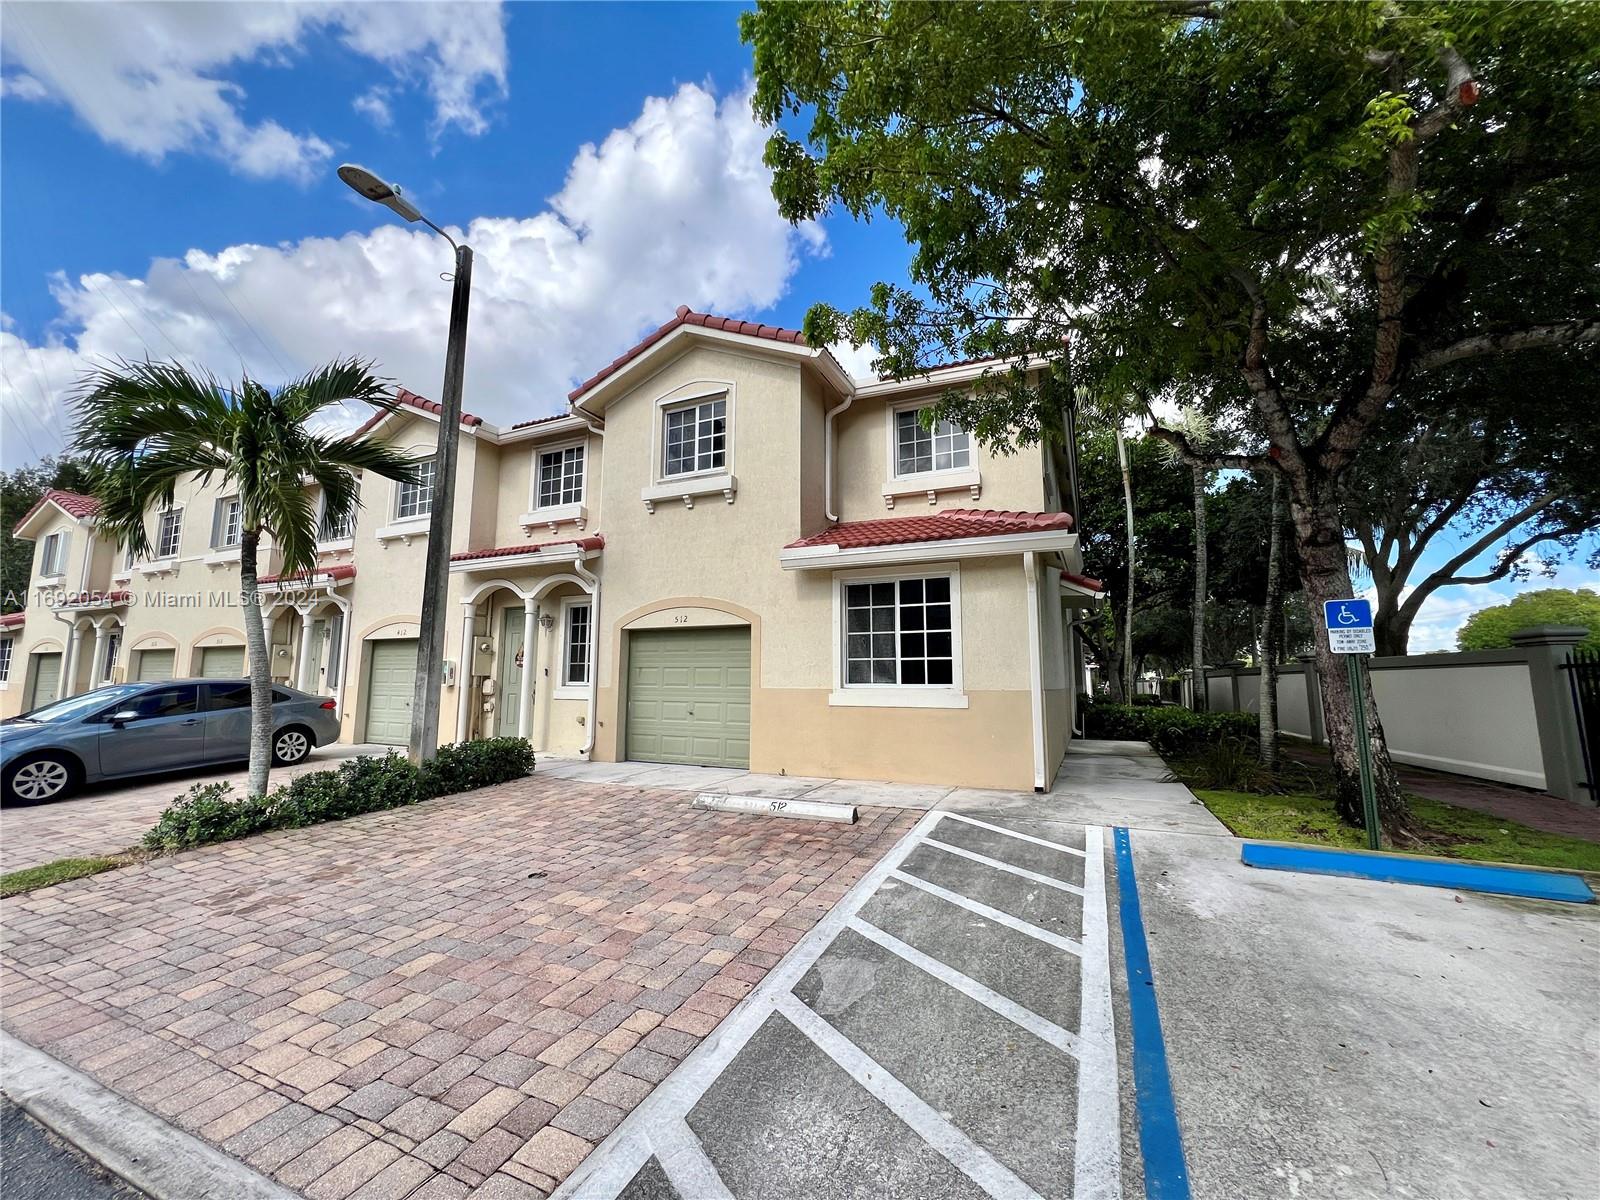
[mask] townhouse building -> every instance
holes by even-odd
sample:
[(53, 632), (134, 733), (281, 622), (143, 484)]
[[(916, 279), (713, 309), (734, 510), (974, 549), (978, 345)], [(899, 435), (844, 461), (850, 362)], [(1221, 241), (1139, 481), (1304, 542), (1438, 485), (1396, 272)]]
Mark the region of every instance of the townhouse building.
[[(441, 738), (521, 736), (548, 753), (732, 767), (801, 776), (891, 779), (1010, 789), (1048, 787), (1071, 734), (1081, 662), (1071, 622), (1094, 605), (1100, 585), (1084, 577), (1068, 500), (1070, 465), (1060, 444), (995, 454), (949, 422), (925, 430), (917, 414), (947, 389), (972, 382), (995, 363), (954, 364), (909, 381), (857, 382), (796, 332), (679, 309), (672, 319), (572, 391), (565, 414), (500, 426), (464, 414), (453, 518)], [(135, 560), (97, 532), (92, 498), (53, 491), (18, 522), (17, 535), (35, 541), (33, 603), (0, 626), (0, 716), (114, 680), (244, 674), (235, 498), (196, 481), (150, 522), (154, 557)], [(344, 740), (404, 746), (409, 732), (432, 484), (365, 478), (360, 512), (347, 529), (323, 525), (315, 572), (291, 579), (262, 568), (273, 678), (337, 698)], [(364, 431), (421, 455), (435, 448), (440, 406), (402, 389), (397, 410), (376, 416)]]

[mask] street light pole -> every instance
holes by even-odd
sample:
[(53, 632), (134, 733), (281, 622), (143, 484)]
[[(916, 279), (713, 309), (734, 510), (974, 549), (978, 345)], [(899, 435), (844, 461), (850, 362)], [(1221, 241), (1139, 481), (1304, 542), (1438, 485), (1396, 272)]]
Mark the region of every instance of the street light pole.
[[(346, 163), (337, 170), (342, 180), (358, 192), (412, 222), (421, 221), (450, 242), (456, 253), (439, 426), (419, 622), (416, 672), (408, 753), (411, 760), (418, 764), (432, 758), (437, 750), (444, 651), (444, 622), (452, 532), (473, 253), (469, 246), (457, 243), (444, 230), (427, 219), (404, 197), (402, 190), (358, 166)], [(469, 673), (467, 663), (461, 663), (457, 686), (465, 688)]]

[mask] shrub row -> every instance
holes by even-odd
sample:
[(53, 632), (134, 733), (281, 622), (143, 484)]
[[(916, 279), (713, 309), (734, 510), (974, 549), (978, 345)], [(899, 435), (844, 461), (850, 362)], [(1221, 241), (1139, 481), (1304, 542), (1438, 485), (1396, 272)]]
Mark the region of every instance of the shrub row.
[(228, 783), (198, 784), (175, 800), (142, 839), (145, 849), (170, 851), (238, 838), (274, 829), (290, 829), (411, 805), (430, 798), (484, 787), (521, 778), (532, 772), (535, 758), (527, 742), (517, 738), (500, 738), (442, 746), (420, 769), (398, 752), (352, 759), (333, 770), (304, 773), (260, 797), (238, 797)]
[(1085, 734), (1088, 738), (1147, 741), (1161, 754), (1186, 754), (1201, 746), (1217, 744), (1230, 737), (1250, 738), (1257, 733), (1258, 719), (1254, 714), (1231, 712), (1197, 712), (1177, 706), (1154, 707), (1092, 703), (1083, 707)]

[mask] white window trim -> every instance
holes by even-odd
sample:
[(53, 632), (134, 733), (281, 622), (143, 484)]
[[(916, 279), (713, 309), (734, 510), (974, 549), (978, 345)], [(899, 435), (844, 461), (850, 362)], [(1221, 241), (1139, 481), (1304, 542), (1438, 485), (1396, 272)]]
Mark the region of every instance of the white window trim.
[(931, 407), (935, 402), (927, 398), (885, 404), (885, 482), (881, 491), (888, 508), (893, 509), (896, 498), (927, 493), (930, 503), (936, 502), (936, 492), (969, 489), (974, 500), (981, 498), (982, 477), (978, 467), (979, 449), (976, 440), (968, 430), (969, 462), (968, 467), (903, 474), (899, 472), (897, 421), (900, 412)]
[[(534, 446), (531, 468), (529, 515), (534, 519), (523, 523), (578, 519), (582, 519), (588, 494), (589, 449), (587, 439), (582, 437)], [(574, 448), (583, 450), (583, 462), (580, 474), (580, 498), (574, 502), (542, 506), (540, 502), (543, 455), (563, 452)]]
[[(736, 388), (732, 381), (701, 380), (689, 386), (701, 389), (682, 395), (670, 393), (654, 401), (654, 416), (652, 428), (652, 456), (651, 483), (669, 490), (695, 478), (731, 476), (734, 470), (736, 421)], [(668, 413), (714, 401), (718, 399), (726, 400), (724, 465), (720, 467), (668, 475), (665, 471), (665, 423)]]
[[(185, 509), (181, 506), (164, 510), (158, 514), (155, 545), (158, 563), (175, 563), (181, 555)], [(161, 549), (164, 536), (166, 521), (170, 515), (176, 518), (176, 543), (170, 554), (162, 554)]]
[[(552, 690), (552, 699), (587, 699), (595, 677), (593, 658), (596, 645), (593, 626), (593, 613), (592, 598), (588, 595), (562, 597), (561, 604), (557, 649), (558, 665), (556, 674), (557, 684)], [(575, 684), (567, 681), (569, 624), (570, 611), (577, 607), (589, 607), (591, 625), (589, 642), (590, 650), (589, 675), (589, 683)]]
[[(41, 543), (39, 580), (56, 580), (64, 578), (66, 573), (66, 565), (64, 561), (64, 553), (61, 549), (64, 539), (64, 534), (58, 530), (46, 535)], [(46, 569), (51, 552), (52, 540), (56, 548), (55, 552), (58, 560), (51, 569)]]
[(16, 639), (11, 637), (0, 638), (0, 646), (6, 647), (6, 652), (0, 665), (4, 667), (0, 672), (0, 691), (9, 689), (11, 670), (16, 657), (15, 646)]
[[(955, 562), (921, 564), (898, 570), (863, 570), (834, 572), (833, 577), (832, 654), (832, 689), (828, 705), (838, 707), (922, 708), (966, 709), (970, 705), (964, 686), (960, 567)], [(948, 575), (951, 586), (952, 683), (948, 685), (852, 685), (844, 682), (844, 596), (846, 584), (886, 582), (925, 578)]]
[(438, 500), (437, 473), (437, 461), (431, 456), (426, 456), (418, 462), (432, 462), (435, 468), (434, 481), (430, 489), (428, 511), (404, 516), (400, 516), (400, 508), (405, 487), (409, 485), (404, 481), (396, 480), (392, 482), (389, 510), (391, 524), (385, 528), (401, 527), (413, 522), (427, 523), (431, 518), (433, 504)]

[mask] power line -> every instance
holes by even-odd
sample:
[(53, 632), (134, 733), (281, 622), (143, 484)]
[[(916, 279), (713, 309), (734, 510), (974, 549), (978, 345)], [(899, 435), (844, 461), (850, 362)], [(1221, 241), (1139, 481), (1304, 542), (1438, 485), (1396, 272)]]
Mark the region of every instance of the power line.
[(215, 276), (208, 272), (204, 272), (205, 277), (212, 282), (213, 286), (256, 339), (260, 343), (282, 372), (286, 379), (293, 378), (294, 372), (283, 360), (265, 338), (255, 324), (251, 322), (234, 302)]
[(228, 334), (224, 325), (214, 317), (203, 301), (188, 276), (189, 272), (187, 268), (179, 267), (179, 274), (188, 288), (207, 319), (214, 324), (236, 356), (239, 362), (241, 375), (248, 374), (243, 354)]

